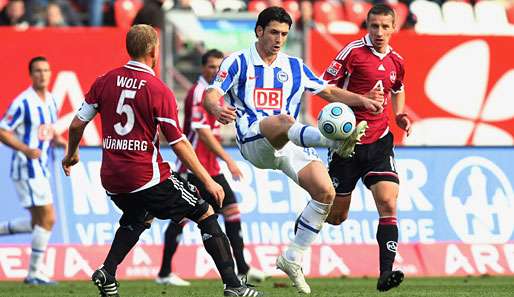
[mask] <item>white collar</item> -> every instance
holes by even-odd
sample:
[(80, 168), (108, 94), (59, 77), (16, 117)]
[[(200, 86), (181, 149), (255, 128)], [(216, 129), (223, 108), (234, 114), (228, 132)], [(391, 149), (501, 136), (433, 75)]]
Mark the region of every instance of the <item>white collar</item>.
[(207, 80), (202, 76), (204, 75), (200, 75), (198, 79), (199, 84), (207, 86), (209, 85), (209, 81), (208, 83)]
[(269, 65), (263, 61), (256, 48), (256, 42), (251, 45), (250, 50), (250, 54), (252, 59), (252, 63), (255, 65), (259, 65), (272, 68), (277, 67), (280, 62), (282, 54), (281, 52), (278, 53), (276, 58), (271, 65)]
[[(147, 65), (137, 61), (131, 60), (124, 66), (126, 67), (133, 70), (141, 71), (149, 73), (154, 76), (155, 76), (155, 73), (153, 69)], [(136, 69), (139, 68), (141, 69)]]
[(369, 47), (373, 54), (377, 56), (382, 60), (386, 56), (393, 50), (391, 46), (388, 45), (385, 53), (381, 53), (376, 50), (373, 45), (369, 36), (369, 34), (366, 34), (363, 39), (363, 41), (365, 44), (365, 45)]
[(45, 100), (42, 100), (39, 96), (35, 89), (34, 89), (32, 85), (28, 88), (29, 92), (32, 92), (34, 97), (38, 99), (41, 102), (45, 104), (48, 104), (50, 101), (52, 97), (51, 93), (47, 90), (45, 90)]

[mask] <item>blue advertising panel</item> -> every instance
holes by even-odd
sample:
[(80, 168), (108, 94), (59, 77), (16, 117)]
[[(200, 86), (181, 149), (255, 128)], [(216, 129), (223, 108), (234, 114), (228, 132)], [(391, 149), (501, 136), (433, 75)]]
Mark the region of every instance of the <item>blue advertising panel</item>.
[[(502, 243), (514, 240), (514, 195), (512, 187), (514, 174), (514, 148), (507, 147), (499, 148), (492, 147), (482, 148), (459, 147), (417, 148), (396, 148), (396, 164), (401, 182), (398, 203), (400, 241), (404, 243), (430, 243), (448, 241), (455, 241), (467, 243)], [(100, 181), (101, 150), (97, 148), (81, 148), (81, 162), (75, 166), (71, 177), (64, 176), (59, 166), (63, 151), (56, 151), (55, 171), (52, 176), (57, 221), (52, 238), (53, 243), (102, 244), (111, 242), (121, 213), (107, 197)], [(288, 243), (292, 235), (294, 221), (309, 199), (307, 193), (278, 171), (256, 169), (243, 159), (236, 148), (226, 148), (232, 157), (237, 161), (245, 177), (242, 181), (236, 182), (231, 179), (226, 166), (221, 166), (239, 199), (242, 216), (244, 237), (247, 243), (264, 244)], [(322, 243), (374, 243), (378, 217), (371, 193), (360, 182), (353, 193), (349, 219), (339, 226), (325, 225), (318, 240)], [(3, 190), (0, 221), (29, 214), (20, 207), (9, 175), (10, 153), (6, 147), (0, 147), (0, 186)], [(159, 244), (167, 222), (156, 220), (151, 229), (145, 232), (142, 238), (142, 242)], [(198, 230), (194, 224), (188, 224), (184, 230), (183, 244), (200, 244), (201, 240)], [(28, 242), (29, 236), (2, 236), (2, 243), (15, 243)], [(173, 162), (174, 156), (170, 149), (163, 149), (163, 156)], [(326, 150), (319, 149), (320, 156), (326, 160)]]

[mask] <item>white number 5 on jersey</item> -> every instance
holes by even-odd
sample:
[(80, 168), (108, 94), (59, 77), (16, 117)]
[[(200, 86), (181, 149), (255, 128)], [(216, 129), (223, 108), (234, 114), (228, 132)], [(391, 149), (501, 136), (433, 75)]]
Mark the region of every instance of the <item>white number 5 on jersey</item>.
[(126, 134), (130, 133), (133, 128), (134, 124), (134, 112), (131, 106), (127, 104), (124, 104), (125, 99), (134, 99), (137, 91), (131, 90), (127, 90), (123, 89), (121, 93), (119, 99), (116, 110), (117, 114), (121, 115), (125, 112), (127, 119), (125, 125), (120, 122), (116, 123), (114, 126), (116, 133), (122, 136), (126, 135)]

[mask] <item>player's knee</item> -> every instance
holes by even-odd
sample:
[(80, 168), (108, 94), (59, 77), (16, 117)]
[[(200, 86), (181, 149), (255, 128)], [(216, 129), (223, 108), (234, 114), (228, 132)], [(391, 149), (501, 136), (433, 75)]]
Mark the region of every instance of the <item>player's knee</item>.
[(394, 216), (396, 213), (396, 197), (385, 197), (381, 199), (376, 199), (377, 205), (378, 210), (381, 216)]
[(222, 214), (224, 218), (225, 222), (233, 222), (240, 221), (240, 211), (237, 204), (238, 203), (234, 203), (229, 205), (222, 210)]
[(335, 191), (333, 187), (327, 187), (327, 188), (322, 190), (319, 194), (316, 195), (315, 200), (322, 203), (328, 204), (332, 204), (335, 198)]
[(209, 205), (207, 209), (198, 219), (194, 218), (192, 218), (195, 222), (200, 223), (198, 222), (202, 221), (207, 218), (215, 214), (214, 210), (213, 210), (212, 206)]
[(281, 114), (277, 116), (279, 122), (282, 127), (288, 127), (293, 124), (295, 123), (295, 119), (291, 116), (286, 114)]
[(348, 217), (348, 214), (343, 212), (333, 212), (331, 211), (327, 217), (326, 222), (332, 225), (339, 225), (345, 221)]

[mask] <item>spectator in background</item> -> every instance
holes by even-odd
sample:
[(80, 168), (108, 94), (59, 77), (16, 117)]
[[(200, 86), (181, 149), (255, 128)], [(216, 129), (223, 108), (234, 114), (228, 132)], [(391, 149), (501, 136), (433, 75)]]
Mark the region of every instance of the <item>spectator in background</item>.
[(28, 27), (29, 23), (28, 18), (26, 14), (24, 1), (20, 0), (11, 0), (0, 14), (0, 26), (11, 26)]
[(68, 25), (64, 18), (62, 11), (60, 7), (57, 3), (49, 3), (46, 10), (46, 26), (51, 27), (63, 27), (68, 26)]
[(192, 10), (191, 4), (192, 0), (176, 0), (175, 3), (175, 4), (173, 7), (173, 9), (188, 10)]
[(139, 11), (136, 16), (133, 22), (133, 25), (140, 24), (145, 24), (150, 25), (155, 28), (162, 29), (164, 25), (164, 14), (162, 6), (165, 0), (145, 0), (143, 7)]
[(300, 18), (297, 22), (296, 27), (296, 29), (302, 31), (306, 28), (310, 28), (314, 27), (313, 12), (313, 4), (311, 0), (301, 0), (300, 3)]
[(61, 0), (45, 1), (47, 0), (33, 0), (28, 3), (31, 25), (39, 27), (49, 26), (52, 27), (75, 26), (81, 26), (82, 22), (77, 12), (74, 7), (72, 7), (69, 1)]

